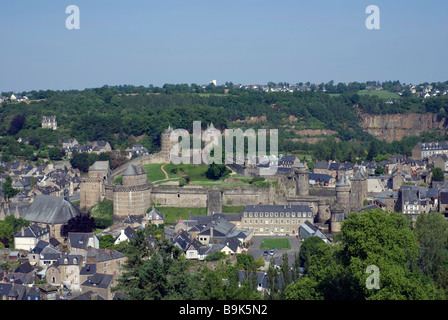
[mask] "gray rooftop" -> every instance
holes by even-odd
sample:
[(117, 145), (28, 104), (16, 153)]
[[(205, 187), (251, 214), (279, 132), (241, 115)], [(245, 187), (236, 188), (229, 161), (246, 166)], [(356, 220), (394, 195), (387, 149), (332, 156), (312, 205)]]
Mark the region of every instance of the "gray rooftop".
[(52, 224), (65, 224), (71, 219), (82, 214), (74, 205), (67, 201), (62, 197), (43, 195), (37, 195), (34, 201), (28, 208), (22, 217), (27, 220), (35, 222), (45, 223)]
[(95, 171), (99, 171), (108, 170), (109, 168), (109, 161), (96, 161), (93, 165), (89, 167), (89, 172), (90, 170)]

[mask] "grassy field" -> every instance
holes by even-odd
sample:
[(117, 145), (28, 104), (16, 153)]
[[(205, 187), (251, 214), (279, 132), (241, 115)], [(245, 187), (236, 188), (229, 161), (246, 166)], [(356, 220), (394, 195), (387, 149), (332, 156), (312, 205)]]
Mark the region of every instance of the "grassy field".
[(357, 92), (359, 96), (360, 95), (375, 95), (382, 99), (399, 99), (400, 97), (398, 94), (384, 90), (361, 90)]
[(188, 176), (190, 179), (190, 181), (209, 181), (205, 175), (206, 171), (208, 170), (208, 166), (195, 166), (191, 164), (181, 164), (177, 165), (170, 163), (165, 166), (164, 168), (170, 178), (179, 178), (183, 176)]
[(281, 238), (279, 239), (275, 239), (265, 238), (267, 239), (263, 239), (261, 244), (260, 245), (260, 249), (291, 249), (291, 246), (289, 241), (290, 240)]
[(223, 206), (222, 209), (222, 213), (242, 213), (245, 206)]
[[(223, 182), (229, 175), (216, 180), (209, 179), (205, 176), (208, 169), (207, 165), (196, 166), (191, 164), (182, 164), (176, 165), (171, 163), (164, 166), (164, 169), (168, 176), (168, 180), (161, 168), (164, 164), (159, 163), (157, 164), (148, 164), (143, 166), (147, 172), (148, 179), (152, 182), (157, 182), (154, 184), (160, 184), (168, 182), (176, 182), (183, 177), (189, 177), (190, 181), (189, 184), (199, 186), (219, 186), (223, 187), (246, 186), (250, 186), (251, 178), (243, 177), (237, 174), (231, 175), (232, 178), (237, 179), (232, 182)], [(270, 181), (258, 181), (252, 184), (259, 188), (267, 188), (271, 182), (276, 186), (277, 181)]]
[(172, 224), (176, 221), (181, 217), (183, 218), (181, 219), (187, 220), (189, 216), (190, 211), (192, 215), (207, 215), (207, 210), (204, 206), (204, 208), (188, 208), (166, 207), (156, 207), (157, 210), (165, 215), (165, 223), (168, 224)]
[(162, 180), (166, 178), (164, 173), (161, 169), (161, 167), (164, 165), (160, 163), (156, 163), (154, 164), (147, 164), (143, 166), (147, 173), (148, 179), (151, 181), (155, 181)]

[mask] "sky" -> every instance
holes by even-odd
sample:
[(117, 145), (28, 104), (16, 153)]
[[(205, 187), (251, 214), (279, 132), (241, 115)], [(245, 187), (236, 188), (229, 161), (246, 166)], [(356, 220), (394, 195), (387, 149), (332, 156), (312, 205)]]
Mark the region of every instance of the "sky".
[[(448, 81), (448, 1), (444, 0), (307, 0), (229, 0), (225, 1), (201, 0), (119, 0), (16, 0), (2, 1), (0, 15), (0, 91), (63, 90), (93, 88), (109, 85), (150, 85), (161, 86), (166, 83), (208, 84), (213, 79), (219, 84), (227, 82), (246, 84), (265, 84), (271, 81), (293, 83), (354, 82), (399, 80), (404, 83)], [(80, 29), (66, 29), (66, 19), (71, 15), (66, 13), (68, 5), (76, 5), (80, 11)], [(368, 5), (376, 5), (380, 11), (380, 29), (368, 30), (366, 20), (371, 15), (365, 12)]]

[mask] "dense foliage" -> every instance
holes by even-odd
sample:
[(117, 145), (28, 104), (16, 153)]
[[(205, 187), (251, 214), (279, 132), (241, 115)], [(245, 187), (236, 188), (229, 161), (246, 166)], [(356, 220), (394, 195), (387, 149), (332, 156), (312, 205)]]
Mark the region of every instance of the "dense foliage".
[[(448, 95), (423, 98), (408, 93), (399, 82), (382, 82), (383, 89), (397, 96), (392, 103), (383, 97), (373, 94), (361, 94), (366, 87), (379, 84), (373, 83), (334, 84), (330, 82), (311, 87), (310, 91), (296, 90), (292, 92), (266, 92), (254, 89), (236, 88), (230, 83), (217, 87), (210, 85), (205, 88), (194, 84), (166, 85), (162, 87), (108, 86), (93, 89), (62, 91), (33, 91), (26, 93), (31, 99), (44, 99), (25, 103), (3, 103), (0, 112), (0, 142), (3, 162), (18, 156), (35, 162), (41, 158), (60, 159), (61, 155), (57, 150), (64, 139), (75, 138), (81, 143), (98, 140), (106, 140), (116, 149), (129, 147), (136, 143), (142, 144), (151, 152), (160, 151), (160, 135), (170, 125), (174, 128), (182, 128), (192, 131), (194, 121), (201, 121), (203, 130), (212, 122), (216, 128), (222, 130), (228, 128), (279, 129), (279, 151), (307, 153), (321, 160), (331, 158), (341, 161), (364, 160), (374, 139), (359, 126), (359, 113), (379, 114), (392, 113), (433, 113), (445, 118), (448, 105)], [(315, 145), (293, 139), (298, 137), (296, 131), (303, 129), (324, 129), (336, 131), (336, 135)], [(411, 146), (430, 137), (414, 137), (399, 142), (378, 144), (382, 153), (411, 153)], [(58, 130), (41, 129), (41, 117), (45, 115), (57, 115)], [(448, 83), (434, 83), (434, 88), (446, 89)], [(29, 143), (17, 142), (18, 137), (28, 137)], [(247, 122), (246, 118), (256, 120)], [(401, 92), (401, 97), (394, 93)]]
[[(290, 265), (287, 254), (283, 255), (277, 267), (272, 258), (265, 272), (258, 270), (264, 264), (247, 254), (239, 254), (233, 262), (225, 255), (216, 255), (202, 263), (185, 259), (177, 247), (160, 237), (156, 247), (148, 247), (145, 237), (153, 233), (149, 229), (137, 232), (137, 237), (125, 246), (123, 250), (128, 258), (123, 276), (114, 290), (124, 294), (125, 299), (138, 300), (154, 299), (231, 300), (279, 299), (310, 300), (430, 300), (445, 299), (448, 288), (448, 223), (440, 213), (421, 214), (413, 227), (409, 220), (400, 213), (373, 210), (351, 214), (343, 224), (340, 240), (333, 244), (328, 244), (316, 237), (310, 237), (304, 241), (299, 254)], [(368, 287), (370, 272), (366, 272), (368, 265), (378, 267), (378, 288)], [(258, 291), (257, 273), (265, 274), (267, 288), (264, 296)]]

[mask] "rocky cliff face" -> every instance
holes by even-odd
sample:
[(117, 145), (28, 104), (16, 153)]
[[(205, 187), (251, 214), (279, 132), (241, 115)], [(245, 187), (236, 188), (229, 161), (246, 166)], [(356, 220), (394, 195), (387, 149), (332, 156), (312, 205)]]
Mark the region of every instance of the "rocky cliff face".
[(389, 142), (396, 140), (400, 141), (404, 136), (417, 136), (426, 131), (440, 131), (441, 136), (448, 133), (448, 123), (447, 118), (432, 114), (397, 114), (371, 115), (363, 114), (360, 126), (367, 132), (377, 138)]

